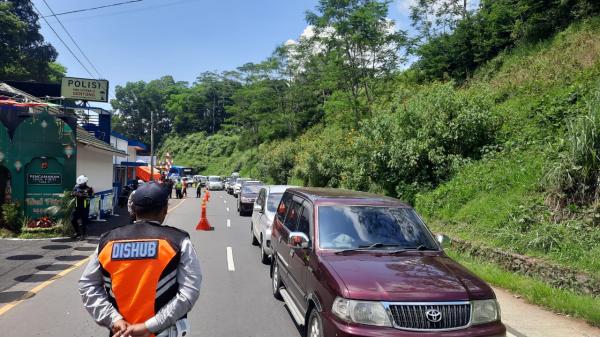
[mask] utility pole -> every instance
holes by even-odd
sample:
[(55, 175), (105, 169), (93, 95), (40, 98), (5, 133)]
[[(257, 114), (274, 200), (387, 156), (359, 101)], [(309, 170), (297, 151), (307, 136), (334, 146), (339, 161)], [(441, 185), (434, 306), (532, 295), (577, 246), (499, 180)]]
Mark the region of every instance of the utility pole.
[(151, 170), (150, 175), (150, 181), (154, 181), (154, 131), (153, 133), (154, 125), (154, 114), (152, 109), (150, 112), (151, 116), (150, 127), (151, 147), (151, 151), (150, 162), (151, 160), (150, 166)]

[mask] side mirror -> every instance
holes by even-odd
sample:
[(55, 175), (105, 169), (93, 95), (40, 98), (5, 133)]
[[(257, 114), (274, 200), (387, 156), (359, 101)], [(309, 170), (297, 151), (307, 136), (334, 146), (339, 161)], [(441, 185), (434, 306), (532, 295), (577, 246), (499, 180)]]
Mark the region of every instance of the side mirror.
[(292, 248), (299, 248), (304, 249), (308, 248), (309, 244), (309, 239), (307, 235), (301, 232), (291, 232), (289, 235), (288, 241), (288, 245)]
[(254, 211), (262, 213), (262, 209), (261, 205), (260, 205), (256, 203), (255, 203), (253, 207), (253, 209)]
[(452, 242), (450, 238), (447, 236), (443, 234), (437, 234), (436, 237), (437, 242), (439, 243), (442, 248), (446, 248), (450, 246)]

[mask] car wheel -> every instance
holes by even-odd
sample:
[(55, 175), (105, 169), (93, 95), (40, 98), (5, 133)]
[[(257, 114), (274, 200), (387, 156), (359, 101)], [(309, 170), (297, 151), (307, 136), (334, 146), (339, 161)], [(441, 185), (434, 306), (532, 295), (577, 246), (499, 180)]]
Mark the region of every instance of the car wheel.
[(261, 239), (259, 241), (260, 258), (262, 263), (265, 264), (269, 264), (270, 260), (270, 258), (268, 254), (266, 254), (264, 244), (265, 244), (264, 241), (266, 241), (262, 238), (262, 234), (261, 237)]
[(282, 283), (280, 278), (279, 267), (277, 259), (275, 258), (273, 263), (272, 282), (272, 287), (273, 295), (276, 299), (281, 300), (282, 298), (279, 290), (282, 286)]
[(322, 320), (318, 311), (316, 308), (313, 308), (309, 317), (309, 323), (307, 327), (306, 337), (322, 337), (324, 336)]
[(251, 243), (253, 246), (257, 246), (259, 243), (255, 235), (254, 236), (253, 225), (251, 221), (250, 233), (251, 231)]

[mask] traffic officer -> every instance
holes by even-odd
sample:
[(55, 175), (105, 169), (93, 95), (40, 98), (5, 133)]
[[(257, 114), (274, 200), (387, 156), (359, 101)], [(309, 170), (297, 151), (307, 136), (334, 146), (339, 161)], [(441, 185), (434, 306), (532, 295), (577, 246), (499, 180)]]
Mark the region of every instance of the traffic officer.
[(186, 316), (198, 298), (202, 277), (198, 259), (187, 232), (162, 224), (167, 214), (168, 192), (162, 184), (151, 182), (141, 185), (137, 190), (133, 199), (133, 205), (137, 220), (134, 224), (113, 229), (100, 237), (98, 246), (79, 281), (79, 290), (85, 307), (97, 323), (110, 329), (110, 335), (115, 337), (180, 336), (189, 335)]
[(72, 223), (75, 233), (74, 237), (79, 237), (80, 239), (84, 239), (87, 231), (87, 225), (89, 221), (90, 205), (90, 201), (94, 194), (93, 189), (87, 185), (89, 179), (84, 175), (80, 175), (76, 180), (76, 184), (72, 192), (73, 197), (75, 198), (75, 209), (72, 216)]

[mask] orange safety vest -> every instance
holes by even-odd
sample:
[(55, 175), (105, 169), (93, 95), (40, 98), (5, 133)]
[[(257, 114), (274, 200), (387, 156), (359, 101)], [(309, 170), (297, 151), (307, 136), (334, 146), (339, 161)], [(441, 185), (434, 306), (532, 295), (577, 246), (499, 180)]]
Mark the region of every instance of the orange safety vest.
[(157, 223), (149, 222), (142, 222), (118, 228), (107, 233), (100, 238), (98, 258), (101, 266), (104, 279), (104, 286), (111, 302), (127, 322), (134, 324), (144, 322), (152, 317), (178, 293), (177, 270), (181, 254), (181, 244), (189, 235), (185, 232), (173, 227), (163, 226)]

